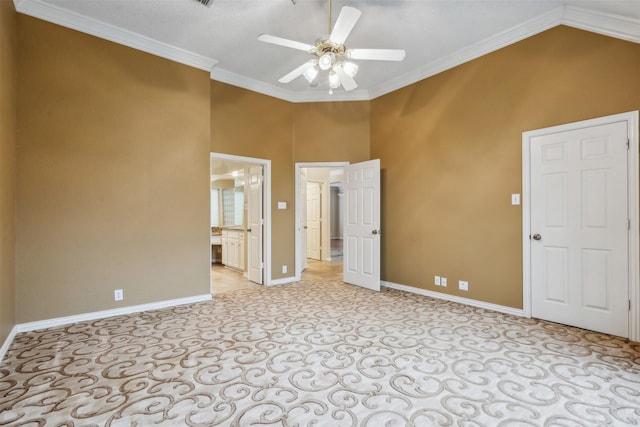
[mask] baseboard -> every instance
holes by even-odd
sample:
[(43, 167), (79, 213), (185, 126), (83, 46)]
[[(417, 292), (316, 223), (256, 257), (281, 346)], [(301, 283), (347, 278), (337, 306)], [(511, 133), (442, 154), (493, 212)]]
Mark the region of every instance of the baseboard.
[(432, 291), (394, 283), (393, 282), (381, 281), (382, 286), (411, 293), (443, 300), (454, 302), (507, 314), (520, 317), (525, 317), (524, 310), (485, 302), (453, 295)]
[(114, 309), (69, 316), (45, 320), (19, 324), (15, 326), (16, 333), (26, 332), (54, 327), (80, 322), (136, 313), (146, 311), (166, 308), (181, 305), (212, 300), (211, 294), (205, 294), (190, 297), (168, 300), (145, 304), (130, 306)]
[(4, 359), (6, 353), (13, 340), (18, 332), (16, 326), (14, 326), (0, 349), (0, 361), (1, 363)]
[(268, 286), (279, 285), (291, 283), (298, 281), (295, 276), (291, 276), (293, 277), (289, 277), (273, 280), (271, 280), (268, 284)]

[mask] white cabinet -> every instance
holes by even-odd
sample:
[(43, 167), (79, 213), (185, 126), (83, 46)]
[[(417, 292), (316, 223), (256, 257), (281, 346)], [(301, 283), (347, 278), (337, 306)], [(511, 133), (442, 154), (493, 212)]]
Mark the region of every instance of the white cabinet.
[(225, 229), (222, 232), (221, 242), (222, 250), (222, 264), (227, 266), (228, 262), (228, 233)]
[(222, 262), (225, 266), (243, 271), (245, 270), (244, 261), (244, 237), (245, 235), (243, 230), (234, 230), (230, 229), (222, 231)]
[(238, 247), (237, 252), (238, 256), (237, 261), (238, 259), (238, 268), (243, 271), (245, 270), (245, 264), (244, 257), (245, 259), (244, 253), (245, 255), (244, 247), (245, 249), (244, 233), (239, 233), (238, 238)]

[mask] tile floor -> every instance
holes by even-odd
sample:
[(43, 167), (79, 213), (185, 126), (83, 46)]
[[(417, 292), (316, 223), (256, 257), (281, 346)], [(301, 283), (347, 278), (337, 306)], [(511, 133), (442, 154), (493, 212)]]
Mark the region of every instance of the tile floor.
[[(213, 264), (211, 268), (212, 294), (214, 295), (236, 290), (245, 289), (258, 286), (261, 286), (250, 281), (240, 272), (223, 266), (219, 264)], [(304, 279), (340, 279), (342, 276), (342, 257), (328, 262), (319, 261), (308, 259), (308, 268), (304, 271), (302, 275)]]

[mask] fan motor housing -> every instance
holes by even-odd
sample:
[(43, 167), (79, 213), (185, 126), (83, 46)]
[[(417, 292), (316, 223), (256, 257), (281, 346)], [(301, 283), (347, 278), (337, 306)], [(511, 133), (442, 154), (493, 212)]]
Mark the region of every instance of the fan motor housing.
[(316, 42), (316, 55), (321, 56), (327, 53), (332, 53), (337, 56), (344, 55), (347, 49), (344, 44), (337, 45), (333, 43), (327, 38), (323, 38)]

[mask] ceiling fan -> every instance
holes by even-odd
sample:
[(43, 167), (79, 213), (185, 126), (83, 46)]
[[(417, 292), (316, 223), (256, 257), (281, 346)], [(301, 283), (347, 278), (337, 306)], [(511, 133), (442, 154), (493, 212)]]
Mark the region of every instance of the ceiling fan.
[(257, 37), (259, 41), (304, 51), (317, 57), (306, 62), (278, 80), (281, 83), (288, 83), (302, 75), (313, 86), (317, 85), (317, 77), (320, 71), (328, 71), (330, 94), (341, 85), (347, 92), (358, 87), (354, 79), (359, 67), (351, 60), (366, 60), (399, 61), (403, 60), (405, 56), (405, 51), (401, 49), (348, 49), (344, 43), (362, 14), (358, 9), (347, 6), (343, 6), (332, 30), (331, 25), (331, 0), (329, 0), (329, 34), (318, 38), (313, 45), (266, 34), (262, 34)]

